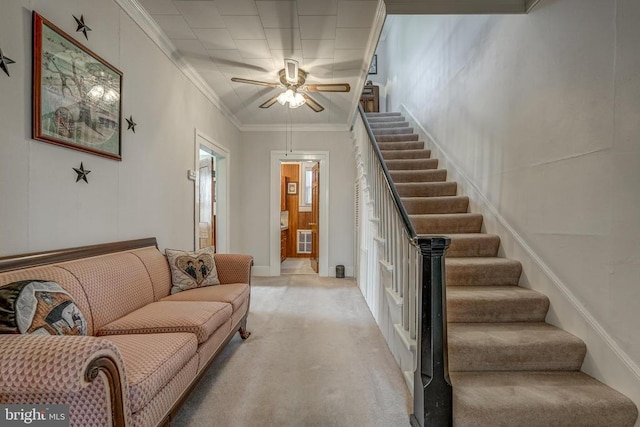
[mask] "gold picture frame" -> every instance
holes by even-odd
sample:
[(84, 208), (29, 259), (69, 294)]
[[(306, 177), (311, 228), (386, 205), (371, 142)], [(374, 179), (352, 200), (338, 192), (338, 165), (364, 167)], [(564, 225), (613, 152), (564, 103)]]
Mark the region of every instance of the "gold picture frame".
[(121, 136), (122, 106), (121, 93), (123, 73), (34, 11), (33, 16), (33, 139), (90, 153), (121, 161)]

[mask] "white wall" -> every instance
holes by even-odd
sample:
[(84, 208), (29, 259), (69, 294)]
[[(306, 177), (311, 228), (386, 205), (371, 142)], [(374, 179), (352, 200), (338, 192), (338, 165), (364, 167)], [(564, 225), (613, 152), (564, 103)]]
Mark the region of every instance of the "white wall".
[[(387, 43), (389, 101), (394, 111), (404, 104), (431, 135), (463, 177), (468, 177), (477, 208), (495, 207), (500, 226), (513, 234), (502, 239), (507, 257), (519, 252), (525, 268), (523, 284), (540, 289), (551, 283), (552, 305), (550, 318), (586, 340), (589, 347), (584, 369), (620, 389), (640, 404), (640, 337), (636, 331), (640, 322), (640, 284), (640, 110), (640, 2), (633, 0), (544, 0), (527, 16), (438, 16), (394, 17)], [(572, 319), (570, 311), (583, 313)]]
[[(115, 2), (100, 0), (2, 0), (0, 4), (0, 47), (5, 55), (16, 61), (10, 68), (11, 78), (0, 72), (0, 255), (12, 254), (151, 236), (157, 236), (160, 247), (193, 248), (194, 194), (193, 182), (187, 180), (187, 169), (194, 169), (194, 129), (197, 128), (231, 150), (233, 162), (241, 134), (185, 77)], [(123, 118), (131, 115), (138, 124), (135, 134), (126, 130), (126, 121), (122, 134), (122, 162), (111, 160), (31, 139), (31, 10), (35, 10), (115, 66), (123, 72)], [(73, 15), (81, 15), (92, 30), (87, 41), (77, 32)], [(82, 163), (90, 171), (88, 185), (83, 182), (76, 183), (73, 169)], [(232, 187), (232, 211), (240, 205), (240, 190)], [(232, 165), (232, 183), (239, 181), (240, 171)], [(241, 224), (232, 221), (232, 252), (233, 236)]]
[[(354, 224), (354, 215), (353, 211), (355, 174), (353, 147), (348, 131), (293, 131), (293, 151), (329, 151), (329, 248), (329, 275), (334, 274), (336, 264), (343, 264), (348, 272), (352, 272), (353, 264)], [(240, 235), (240, 252), (253, 254), (255, 267), (254, 271), (266, 271), (270, 263), (269, 254), (269, 240), (270, 154), (272, 150), (280, 151), (285, 150), (285, 131), (270, 131), (268, 132), (243, 132), (241, 150), (243, 175), (242, 180), (243, 195), (242, 204), (236, 220), (242, 224)]]

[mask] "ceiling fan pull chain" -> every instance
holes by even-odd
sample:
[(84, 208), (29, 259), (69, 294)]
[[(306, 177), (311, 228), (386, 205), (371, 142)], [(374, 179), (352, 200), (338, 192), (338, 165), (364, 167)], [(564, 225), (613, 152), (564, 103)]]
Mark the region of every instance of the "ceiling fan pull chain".
[(291, 109), (288, 109), (289, 118), (290, 126), (290, 151), (292, 154), (293, 150), (293, 120), (292, 113)]

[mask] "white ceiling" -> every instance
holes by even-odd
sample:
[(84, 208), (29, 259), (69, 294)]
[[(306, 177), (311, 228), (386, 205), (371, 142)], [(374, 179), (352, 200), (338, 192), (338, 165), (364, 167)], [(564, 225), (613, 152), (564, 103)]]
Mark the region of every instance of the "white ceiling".
[[(262, 125), (345, 125), (349, 120), (359, 97), (358, 89), (365, 78), (376, 41), (374, 32), (380, 0), (292, 0), (276, 1), (254, 0), (138, 0), (186, 60), (190, 63), (243, 126)], [(317, 114), (306, 106), (291, 110), (276, 103), (269, 109), (257, 108), (261, 103), (277, 94), (280, 89), (231, 82), (231, 76), (270, 82), (278, 82), (278, 71), (283, 68), (283, 58), (292, 58), (298, 60), (302, 69), (308, 72), (307, 83), (332, 83), (345, 82), (351, 85), (351, 93), (312, 93), (313, 97), (327, 109)]]

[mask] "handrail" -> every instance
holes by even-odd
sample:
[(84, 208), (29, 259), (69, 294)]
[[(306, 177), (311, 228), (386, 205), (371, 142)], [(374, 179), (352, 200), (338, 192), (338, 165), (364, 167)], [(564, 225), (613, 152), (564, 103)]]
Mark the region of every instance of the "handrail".
[[(387, 310), (394, 312), (390, 305), (383, 309), (378, 296), (380, 292), (391, 295), (393, 303), (401, 306), (400, 323), (384, 324), (384, 330), (398, 330), (406, 346), (407, 340), (415, 340), (414, 367), (407, 366), (402, 356), (396, 358), (406, 374), (412, 371), (413, 383), (414, 411), (410, 418), (411, 427), (452, 426), (452, 388), (448, 370), (445, 257), (450, 241), (449, 237), (417, 234), (404, 207), (363, 108), (359, 106), (362, 127), (358, 124), (357, 132), (361, 139), (356, 139), (357, 154), (356, 159), (363, 167), (363, 175), (372, 215), (369, 219), (374, 225), (372, 234), (365, 233), (366, 239), (372, 239), (376, 242), (370, 256), (366, 244), (367, 268), (365, 277), (372, 282), (365, 282), (363, 292), (374, 316)], [(380, 319), (384, 323), (395, 317), (391, 314)], [(358, 142), (366, 143), (366, 148)]]
[(392, 180), (389, 169), (387, 167), (376, 139), (370, 126), (365, 113), (361, 105), (359, 103), (358, 108), (360, 114), (369, 138), (372, 144), (371, 144), (383, 170), (387, 186), (392, 195), (395, 207), (400, 215), (409, 238), (415, 242), (418, 236), (401, 201), (400, 197), (394, 185), (392, 185)]

